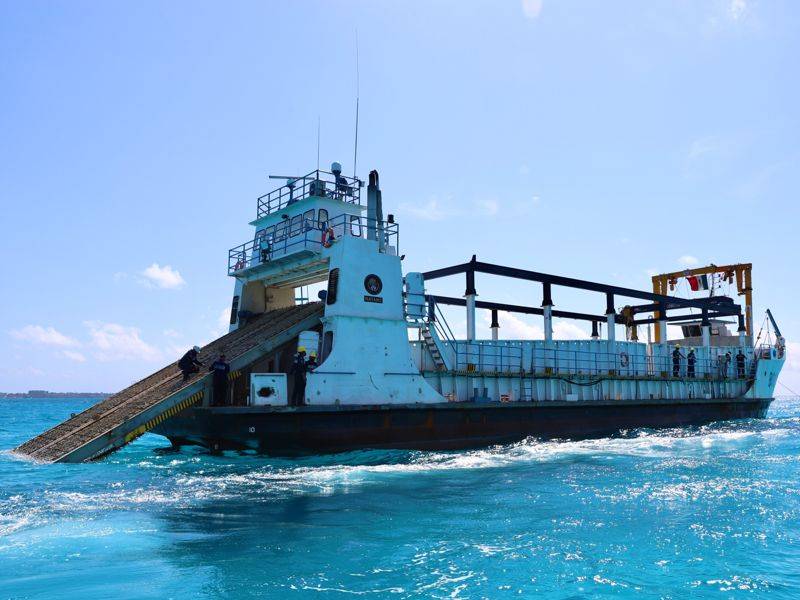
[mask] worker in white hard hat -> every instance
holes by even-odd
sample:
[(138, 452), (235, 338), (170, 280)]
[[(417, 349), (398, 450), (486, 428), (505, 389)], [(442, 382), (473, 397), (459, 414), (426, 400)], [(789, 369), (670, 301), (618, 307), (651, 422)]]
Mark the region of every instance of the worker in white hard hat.
[(185, 353), (182, 358), (178, 361), (178, 365), (183, 374), (183, 382), (186, 382), (194, 373), (198, 373), (202, 364), (198, 359), (200, 348), (199, 346), (195, 346)]
[(303, 406), (305, 399), (306, 376), (308, 368), (306, 357), (306, 348), (303, 346), (299, 346), (297, 352), (294, 357), (290, 373), (293, 375), (293, 386), (290, 405), (295, 406)]

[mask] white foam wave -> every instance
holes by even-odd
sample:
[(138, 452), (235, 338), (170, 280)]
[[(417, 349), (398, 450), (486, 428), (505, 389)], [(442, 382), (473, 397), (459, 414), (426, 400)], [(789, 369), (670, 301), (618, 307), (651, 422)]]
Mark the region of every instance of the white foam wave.
[[(366, 485), (379, 485), (391, 479), (450, 471), (537, 467), (548, 464), (611, 461), (623, 456), (650, 462), (653, 469), (698, 468), (708, 460), (709, 453), (735, 456), (760, 443), (772, 443), (775, 439), (795, 434), (783, 418), (774, 427), (741, 429), (741, 425), (711, 426), (693, 430), (680, 429), (654, 432), (641, 432), (634, 436), (575, 441), (541, 441), (530, 439), (516, 444), (463, 452), (365, 452), (297, 461), (244, 459), (239, 457), (217, 458), (189, 455), (150, 458), (129, 463), (127, 467), (149, 478), (132, 486), (129, 478), (111, 482), (91, 490), (48, 490), (27, 498), (15, 497), (0, 500), (0, 535), (8, 535), (39, 524), (54, 515), (72, 515), (117, 510), (137, 510), (144, 506), (188, 507), (204, 501), (246, 497), (250, 501), (272, 501), (277, 497), (296, 494), (331, 494)], [(647, 483), (621, 492), (596, 490), (598, 496), (619, 500), (645, 495), (659, 501), (693, 500), (706, 495), (733, 496), (744, 494), (762, 495), (770, 491), (763, 484), (729, 477), (663, 484)]]

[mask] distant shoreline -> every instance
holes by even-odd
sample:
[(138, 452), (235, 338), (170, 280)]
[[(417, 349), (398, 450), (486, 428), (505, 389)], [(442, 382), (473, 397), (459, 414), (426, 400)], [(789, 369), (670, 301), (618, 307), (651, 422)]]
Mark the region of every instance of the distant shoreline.
[(13, 399), (45, 399), (58, 398), (63, 399), (86, 398), (105, 398), (111, 395), (110, 393), (84, 392), (52, 392), (41, 390), (32, 390), (28, 392), (11, 393), (5, 392), (0, 392), (0, 399), (4, 398)]

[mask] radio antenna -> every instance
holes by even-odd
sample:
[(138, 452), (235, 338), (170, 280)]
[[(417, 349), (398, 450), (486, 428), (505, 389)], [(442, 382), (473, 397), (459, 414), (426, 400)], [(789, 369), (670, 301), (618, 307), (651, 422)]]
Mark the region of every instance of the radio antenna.
[(359, 105), (360, 82), (359, 65), (358, 33), (356, 28), (355, 34), (356, 40), (356, 96), (356, 108), (355, 131), (354, 156), (354, 179), (357, 179), (357, 162), (358, 140)]
[(321, 122), (321, 118), (318, 114), (317, 142), (317, 171), (319, 171), (320, 157), (320, 138)]

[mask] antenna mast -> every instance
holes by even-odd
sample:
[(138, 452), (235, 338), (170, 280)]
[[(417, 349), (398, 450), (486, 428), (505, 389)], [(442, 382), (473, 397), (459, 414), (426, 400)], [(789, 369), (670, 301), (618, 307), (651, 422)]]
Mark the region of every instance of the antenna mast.
[(359, 104), (360, 83), (359, 66), (358, 32), (356, 28), (356, 78), (357, 82), (356, 99), (356, 109), (355, 132), (354, 155), (354, 179), (357, 178), (357, 161), (358, 139)]
[(320, 116), (318, 116), (318, 120), (317, 141), (317, 171), (319, 171), (320, 155), (320, 136), (321, 124), (321, 120)]

